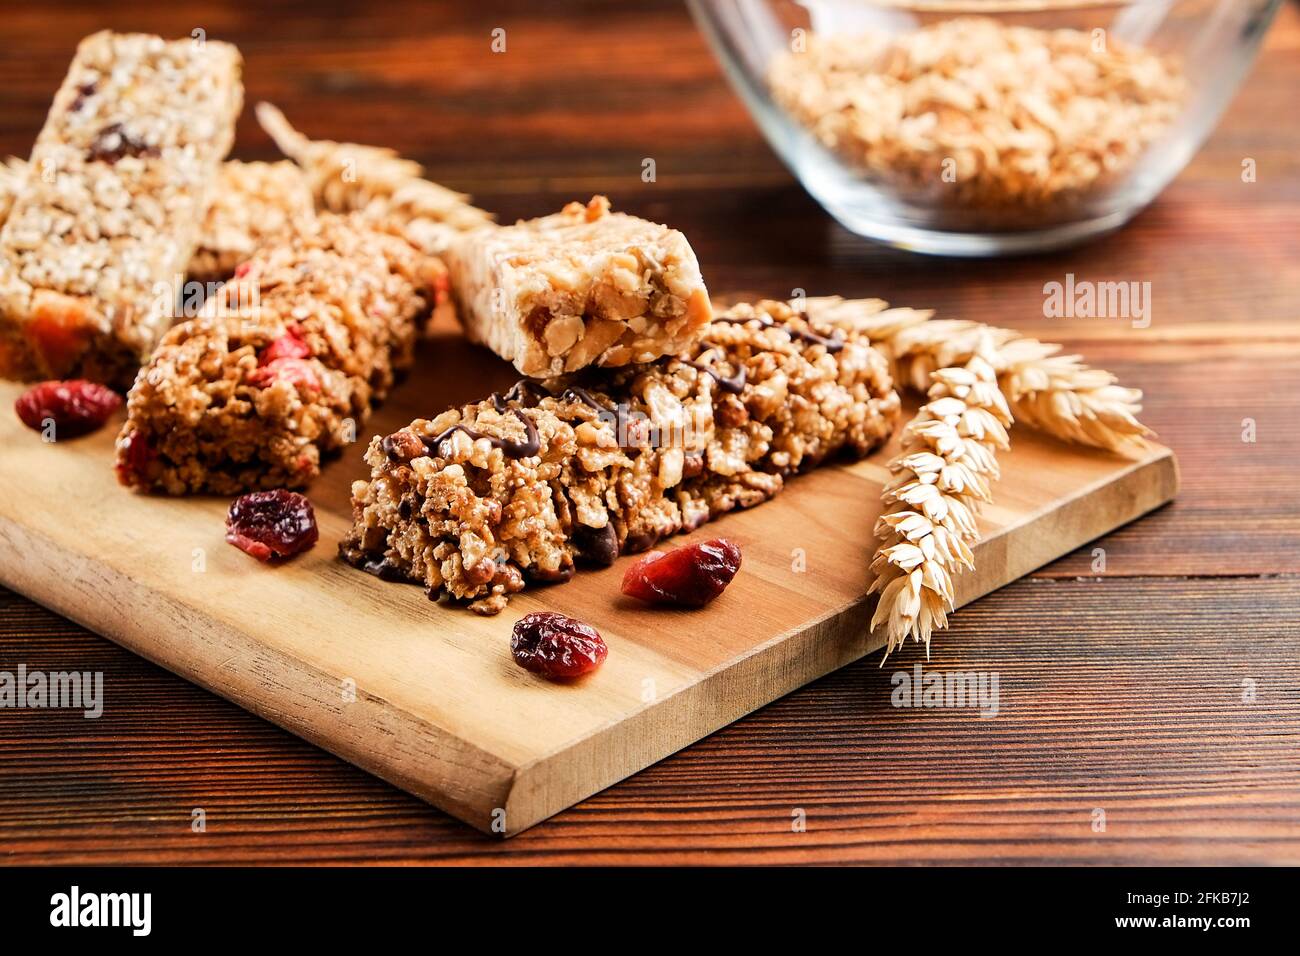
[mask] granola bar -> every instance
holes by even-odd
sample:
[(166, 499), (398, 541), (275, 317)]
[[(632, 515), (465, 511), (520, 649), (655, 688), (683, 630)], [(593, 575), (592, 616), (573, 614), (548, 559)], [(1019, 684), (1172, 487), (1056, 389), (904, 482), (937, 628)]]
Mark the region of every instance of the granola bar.
[(404, 236), (416, 246), (432, 254), (443, 254), (457, 234), (492, 223), (492, 215), (470, 204), (470, 197), (423, 178), (424, 170), (419, 163), (400, 157), (391, 149), (351, 143), (309, 139), (292, 127), (279, 109), (266, 102), (256, 104), (256, 114), (260, 124), (284, 154), (300, 165), (319, 210), (339, 213), (358, 212), (371, 223)]
[(16, 157), (9, 157), (0, 163), (0, 227), (7, 220), (8, 216), (25, 180), (28, 170), (26, 162)]
[[(258, 248), (294, 224), (310, 220), (315, 214), (314, 203), (302, 171), (292, 162), (261, 163), (229, 160), (222, 165), (200, 233), (199, 244), (187, 268), (187, 277), (201, 282), (222, 281), (230, 277), (238, 265)], [(4, 222), (14, 201), (23, 189), (30, 167), (27, 162), (14, 156), (0, 163), (0, 226)]]
[(350, 218), (323, 214), (313, 223), (256, 252), (203, 308), (202, 314), (169, 330), (128, 396), (128, 417), (116, 444), (119, 481), (138, 490), (177, 494), (204, 492), (228, 494), (257, 489), (303, 487), (319, 474), (321, 458), (351, 442), (375, 402), (383, 400), (399, 371), (409, 366), (418, 333), (433, 309), (449, 307), (448, 284), (444, 265), (402, 239)]
[(572, 202), (559, 213), (507, 227), (478, 229), (457, 239), (446, 253), (460, 313), (470, 339), (484, 343), (528, 377), (541, 377), (571, 372), (590, 365), (618, 366), (648, 362), (686, 349), (713, 315), (695, 254), (681, 232), (625, 214), (611, 213), (608, 199), (597, 195), (585, 206)]
[(230, 277), (239, 265), (272, 239), (313, 219), (315, 215), (313, 199), (301, 170), (288, 160), (273, 163), (229, 161), (222, 165), (201, 230), (199, 246), (188, 267), (188, 277), (202, 281), (224, 280)]
[(885, 360), (862, 333), (817, 325), (785, 303), (763, 302), (735, 307), (713, 322), (688, 352), (644, 365), (543, 381), (523, 380), (508, 392), (416, 422), (390, 435), (373, 439), (366, 453), (371, 478), (352, 483), (354, 526), (339, 547), (345, 561), (389, 579), (421, 583), (432, 597), (465, 600), (479, 613), (498, 613), (527, 580), (565, 580), (580, 560), (607, 566), (620, 554), (646, 550), (660, 539), (730, 511), (762, 503), (782, 489), (785, 479), (841, 451), (862, 457), (887, 439), (900, 409)]
[(241, 106), (240, 57), (235, 47), (220, 42), (165, 41), (155, 36), (102, 32), (83, 39), (32, 153), (31, 169), (0, 233), (0, 375), (12, 378), (61, 378), (77, 376), (125, 386), (172, 320), (178, 281), (196, 248), (210, 191), (233, 140), (235, 120)]

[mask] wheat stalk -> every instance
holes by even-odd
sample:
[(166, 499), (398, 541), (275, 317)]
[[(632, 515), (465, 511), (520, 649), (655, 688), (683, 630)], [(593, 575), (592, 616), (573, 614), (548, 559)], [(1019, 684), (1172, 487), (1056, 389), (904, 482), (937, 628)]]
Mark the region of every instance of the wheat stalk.
[(1141, 390), (1120, 386), (1111, 372), (1086, 366), (1078, 355), (1061, 355), (1061, 345), (1041, 342), (1015, 331), (962, 320), (932, 320), (929, 313), (903, 309), (887, 309), (877, 300), (822, 299), (808, 299), (807, 310), (816, 318), (868, 332), (874, 344), (889, 354), (897, 381), (921, 392), (928, 388), (933, 370), (966, 364), (981, 341), (989, 345), (987, 359), (996, 371), (999, 385), (1016, 420), (1069, 442), (1118, 451), (1142, 449), (1153, 433), (1138, 420), (1142, 396)]
[(424, 169), (419, 163), (400, 157), (395, 151), (385, 148), (323, 140), (311, 140), (292, 127), (279, 109), (266, 102), (256, 104), (256, 118), (280, 150), (302, 167), (318, 205), (331, 212), (359, 212), (379, 224), (389, 226), (429, 252), (441, 252), (455, 234), (491, 223), (492, 215), (470, 204), (470, 197), (423, 178)]
[(880, 300), (848, 300), (832, 297), (805, 300), (803, 307), (813, 319), (862, 331), (891, 358), (896, 382), (927, 393), (927, 402), (904, 430), (901, 453), (889, 464), (894, 476), (881, 492), (885, 510), (874, 529), (879, 545), (871, 566), (875, 576), (868, 593), (880, 593), (871, 628), (884, 626), (887, 639), (886, 657), (910, 635), (928, 645), (933, 630), (944, 628), (953, 605), (952, 575), (973, 567), (972, 544), (979, 539), (975, 518), (980, 505), (990, 500), (989, 482), (999, 476), (995, 452), (1009, 447), (1006, 429), (1014, 418), (1068, 441), (1115, 450), (1143, 446), (1151, 432), (1137, 420), (1142, 393), (1117, 385), (1112, 373), (1084, 366), (1078, 356), (1059, 354), (1061, 347), (980, 323), (931, 319), (932, 312), (889, 308)]
[(980, 537), (975, 519), (981, 504), (991, 500), (990, 482), (999, 476), (996, 453), (1010, 447), (1006, 430), (1012, 419), (991, 361), (992, 342), (986, 339), (963, 365), (938, 369), (931, 373), (926, 403), (903, 430), (901, 452), (888, 464), (893, 476), (881, 492), (886, 508), (874, 530), (879, 543), (871, 568), (875, 576), (868, 592), (881, 594), (870, 628), (884, 627), (888, 642), (885, 657), (910, 636), (928, 644), (933, 630), (944, 628), (954, 604), (953, 575), (974, 567), (971, 546)]

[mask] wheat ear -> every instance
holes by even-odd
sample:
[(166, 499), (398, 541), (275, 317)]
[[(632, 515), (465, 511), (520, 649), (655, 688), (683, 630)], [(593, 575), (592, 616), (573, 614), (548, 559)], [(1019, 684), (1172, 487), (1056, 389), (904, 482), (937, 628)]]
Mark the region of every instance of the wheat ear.
[(966, 364), (982, 341), (990, 348), (987, 359), (996, 371), (1000, 387), (1017, 421), (1066, 441), (1118, 451), (1142, 448), (1153, 433), (1139, 421), (1142, 391), (1120, 386), (1112, 373), (1084, 365), (1079, 355), (1061, 355), (1062, 345), (1041, 342), (1012, 330), (964, 320), (931, 320), (930, 314), (903, 309), (886, 309), (876, 300), (850, 300), (824, 298), (808, 300), (808, 312), (818, 318), (867, 332), (875, 345), (890, 355), (897, 383), (922, 391), (928, 388), (933, 370)]
[(470, 204), (470, 197), (423, 178), (423, 166), (386, 148), (322, 140), (311, 140), (292, 127), (280, 109), (261, 101), (255, 109), (259, 123), (284, 154), (301, 166), (319, 207), (337, 213), (357, 211), (378, 224), (389, 226), (429, 252), (441, 252), (456, 234), (491, 223), (492, 215)]
[(871, 567), (875, 577), (868, 592), (881, 594), (871, 625), (873, 632), (883, 624), (888, 641), (886, 656), (911, 636), (928, 644), (933, 630), (943, 628), (954, 604), (953, 575), (974, 566), (971, 546), (979, 537), (975, 518), (982, 503), (991, 500), (990, 482), (999, 476), (996, 452), (1007, 449), (1011, 416), (991, 362), (991, 342), (977, 343), (974, 354), (962, 365), (931, 371), (926, 403), (903, 431), (901, 453), (888, 464), (893, 476), (881, 493), (887, 511), (878, 519), (874, 533), (880, 543)]

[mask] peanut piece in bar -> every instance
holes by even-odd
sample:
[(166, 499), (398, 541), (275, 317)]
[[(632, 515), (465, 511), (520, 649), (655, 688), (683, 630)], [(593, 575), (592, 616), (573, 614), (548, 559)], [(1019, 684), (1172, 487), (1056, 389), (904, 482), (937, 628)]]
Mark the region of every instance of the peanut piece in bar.
[(175, 494), (204, 492), (230, 494), (259, 489), (303, 487), (319, 474), (322, 458), (350, 443), (376, 403), (385, 397), (397, 374), (411, 364), (416, 337), (434, 309), (450, 307), (446, 273), (442, 263), (401, 239), (350, 218), (322, 214), (310, 228), (293, 231), (255, 253), (204, 307), (203, 315), (170, 329), (128, 395), (128, 418), (118, 439), (117, 469), (120, 482), (138, 490)]
[(233, 142), (235, 120), (241, 106), (240, 57), (235, 47), (220, 42), (166, 41), (154, 36), (100, 32), (82, 41), (32, 152), (31, 168), (0, 232), (0, 376), (22, 379), (84, 377), (125, 387), (174, 318), (180, 281), (198, 243), (199, 232), (220, 164)]
[(485, 227), (456, 238), (446, 253), (459, 312), (469, 338), (486, 345), (528, 377), (543, 377), (572, 372), (590, 365), (617, 366), (647, 362), (686, 350), (713, 314), (694, 251), (680, 232), (629, 215), (611, 212), (607, 198), (597, 195), (586, 205), (571, 203), (560, 213), (506, 227)]
[(645, 550), (665, 536), (698, 527), (714, 517), (766, 501), (781, 490), (786, 478), (840, 452), (861, 457), (888, 439), (900, 410), (885, 360), (864, 334), (814, 325), (788, 304), (771, 301), (734, 307), (702, 331), (702, 339), (686, 353), (642, 366), (536, 382), (524, 379), (505, 394), (448, 411), (372, 441), (365, 456), (372, 475), (352, 484), (354, 527), (339, 547), (344, 560), (387, 579), (420, 583), (432, 597), (467, 601), (478, 613), (495, 614), (529, 581), (565, 580), (580, 560), (606, 566), (620, 554)]

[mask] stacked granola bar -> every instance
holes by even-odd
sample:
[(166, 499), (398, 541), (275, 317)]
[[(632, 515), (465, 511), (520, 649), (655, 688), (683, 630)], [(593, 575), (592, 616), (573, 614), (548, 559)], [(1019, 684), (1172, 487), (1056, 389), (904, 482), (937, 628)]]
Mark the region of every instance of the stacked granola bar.
[(387, 394), (396, 373), (409, 365), (418, 331), (433, 310), (448, 303), (448, 284), (443, 264), (399, 238), (352, 218), (322, 214), (315, 222), (290, 231), (255, 253), (204, 307), (202, 315), (169, 330), (128, 396), (128, 417), (117, 443), (119, 480), (139, 490), (177, 494), (204, 492), (227, 494), (255, 489), (304, 486), (319, 473), (321, 457), (351, 442), (374, 404)]
[[(223, 281), (231, 276), (239, 264), (270, 239), (299, 223), (309, 221), (315, 214), (314, 202), (304, 174), (294, 163), (283, 161), (273, 163), (227, 160), (221, 166), (200, 231), (198, 246), (186, 269), (187, 277), (201, 283)], [(25, 190), (28, 177), (33, 174), (29, 163), (10, 156), (0, 164), (0, 227), (4, 223), (15, 200)]]
[(239, 53), (230, 45), (218, 42), (164, 41), (154, 36), (100, 32), (82, 41), (33, 150), (30, 170), (0, 232), (0, 376), (25, 379), (79, 376), (125, 386), (171, 322), (184, 272), (197, 247), (205, 211), (223, 159), (232, 144), (235, 120), (242, 102)]
[(615, 366), (648, 362), (688, 347), (713, 314), (694, 252), (681, 232), (625, 214), (611, 212), (607, 198), (597, 195), (586, 206), (572, 202), (559, 213), (503, 228), (485, 227), (455, 238), (446, 252), (459, 311), (469, 337), (488, 346), (527, 376), (536, 377), (572, 372), (590, 365)]
[(188, 266), (189, 277), (203, 281), (224, 280), (232, 276), (238, 266), (270, 241), (290, 230), (308, 228), (315, 215), (313, 199), (306, 180), (297, 166), (287, 161), (271, 163), (228, 161), (221, 167), (201, 229), (199, 245)]
[(785, 303), (763, 302), (733, 308), (703, 330), (702, 338), (682, 354), (652, 363), (539, 382), (524, 379), (508, 392), (413, 423), (393, 434), (371, 440), (366, 456), (371, 478), (353, 483), (354, 527), (339, 548), (345, 560), (388, 579), (419, 582), (434, 596), (466, 600), (479, 613), (498, 613), (527, 580), (566, 580), (578, 559), (606, 565), (622, 553), (644, 550), (662, 538), (732, 510), (763, 502), (781, 490), (785, 478), (842, 450), (861, 456), (886, 441), (900, 408), (884, 359), (863, 334), (817, 326)]

